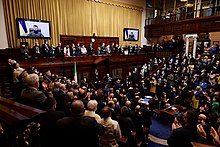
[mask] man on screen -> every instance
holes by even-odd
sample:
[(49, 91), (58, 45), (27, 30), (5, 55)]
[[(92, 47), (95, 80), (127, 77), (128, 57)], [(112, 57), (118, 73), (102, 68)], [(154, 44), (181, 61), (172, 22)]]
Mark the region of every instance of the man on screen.
[(30, 28), (30, 31), (28, 35), (26, 36), (29, 37), (43, 37), (45, 36), (41, 33), (41, 29), (37, 27), (39, 26), (35, 25), (34, 24), (33, 28)]
[(135, 40), (135, 37), (133, 32), (132, 31), (129, 35), (128, 41), (129, 40)]

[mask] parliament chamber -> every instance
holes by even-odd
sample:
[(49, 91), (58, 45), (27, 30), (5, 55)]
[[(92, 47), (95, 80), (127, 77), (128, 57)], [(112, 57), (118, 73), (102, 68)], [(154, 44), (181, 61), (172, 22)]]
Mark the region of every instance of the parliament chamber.
[(219, 46), (220, 36), (220, 4), (218, 0), (88, 0), (21, 0), (17, 1), (9, 0), (0, 0), (0, 106), (0, 147), (58, 147), (62, 146), (97, 147), (164, 147), (168, 146), (172, 147), (219, 146), (220, 142), (219, 126), (220, 98), (220, 50)]

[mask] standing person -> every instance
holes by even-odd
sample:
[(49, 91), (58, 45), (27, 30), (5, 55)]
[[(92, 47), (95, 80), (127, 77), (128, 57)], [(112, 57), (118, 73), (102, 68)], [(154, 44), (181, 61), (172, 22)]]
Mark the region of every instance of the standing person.
[(83, 44), (81, 48), (81, 53), (82, 55), (86, 55), (87, 54), (87, 50), (85, 46)]
[(50, 46), (49, 45), (47, 41), (48, 40), (44, 40), (44, 44), (42, 44), (42, 53), (43, 57), (49, 57)]
[(93, 55), (93, 44), (92, 41), (89, 45), (88, 49), (87, 50), (88, 55)]
[(66, 45), (66, 47), (64, 47), (64, 53), (65, 55), (63, 56), (68, 57), (70, 56), (70, 49), (69, 45)]
[(72, 102), (71, 107), (71, 114), (69, 117), (65, 117), (57, 121), (56, 125), (57, 129), (56, 139), (57, 143), (57, 146), (61, 147), (61, 146), (65, 147), (69, 146), (80, 147), (90, 147), (88, 146), (94, 147), (98, 147), (99, 145), (98, 136), (103, 134), (104, 130), (104, 128), (100, 123), (99, 125), (95, 119), (95, 118), (90, 117), (88, 116), (84, 116), (85, 107), (84, 106), (83, 102), (79, 100), (76, 100)]
[(136, 132), (134, 124), (132, 120), (129, 116), (130, 116), (129, 108), (127, 106), (123, 106), (121, 109), (121, 114), (120, 116), (116, 116), (116, 121), (118, 122), (121, 129), (122, 137), (120, 140), (120, 146), (125, 147), (134, 147), (135, 145), (135, 140), (134, 140)]
[(64, 49), (62, 45), (61, 44), (60, 42), (57, 47), (55, 49), (55, 56), (58, 57), (63, 57), (64, 55)]
[(149, 143), (148, 142), (148, 136), (150, 131), (150, 127), (152, 124), (151, 115), (151, 111), (149, 107), (149, 103), (147, 102), (141, 110), (141, 114), (143, 118), (143, 128), (144, 136), (145, 144)]
[(81, 47), (79, 43), (77, 43), (76, 47), (75, 45), (76, 51), (76, 56), (81, 56)]
[(41, 55), (41, 50), (40, 46), (38, 42), (35, 42), (35, 44), (32, 49), (33, 51), (32, 57), (35, 58), (39, 58)]
[(73, 42), (72, 45), (70, 48), (70, 56), (72, 57), (76, 55), (76, 51), (75, 44)]
[(155, 77), (151, 77), (153, 78), (150, 80), (151, 87), (150, 88), (150, 92), (153, 97), (155, 96), (156, 92), (156, 88), (157, 82)]
[(56, 132), (56, 121), (59, 119), (63, 118), (65, 115), (66, 114), (62, 111), (56, 111), (56, 101), (53, 97), (49, 97), (49, 98), (45, 100), (45, 102), (46, 112), (38, 116), (37, 115), (37, 119), (39, 116), (40, 130), (40, 137), (41, 147), (51, 147), (56, 145), (54, 141), (54, 139)]
[(45, 94), (41, 91), (38, 90), (39, 86), (39, 78), (37, 74), (29, 74), (26, 78), (27, 87), (26, 88), (22, 90), (21, 95), (21, 102), (29, 106), (35, 107), (36, 108), (43, 109), (45, 108), (44, 103), (47, 98)]
[(171, 135), (168, 139), (167, 142), (170, 147), (192, 147), (194, 146), (190, 143), (193, 141), (197, 141), (198, 137), (197, 128), (198, 119), (198, 115), (196, 111), (190, 110), (184, 113), (184, 122), (185, 126), (183, 128), (181, 125), (175, 126), (173, 124), (173, 131)]
[(117, 121), (113, 120), (112, 121), (111, 115), (111, 111), (109, 107), (107, 106), (105, 106), (102, 110), (102, 114), (103, 118), (102, 118), (100, 123), (104, 126), (105, 130), (103, 135), (101, 135), (99, 141), (100, 143), (100, 147), (105, 147), (109, 146), (114, 147), (118, 147), (118, 141), (121, 137), (121, 132), (120, 127)]
[(29, 57), (29, 51), (27, 47), (26, 48), (25, 44), (22, 44), (20, 49), (21, 57), (24, 59), (28, 59)]
[(176, 21), (179, 21), (180, 20), (181, 12), (180, 8), (177, 8), (176, 11)]
[(101, 119), (101, 117), (97, 114), (96, 113), (98, 102), (95, 100), (89, 100), (88, 104), (87, 105), (87, 109), (89, 110), (85, 110), (85, 111), (84, 115), (87, 116), (94, 117), (97, 122), (99, 123)]

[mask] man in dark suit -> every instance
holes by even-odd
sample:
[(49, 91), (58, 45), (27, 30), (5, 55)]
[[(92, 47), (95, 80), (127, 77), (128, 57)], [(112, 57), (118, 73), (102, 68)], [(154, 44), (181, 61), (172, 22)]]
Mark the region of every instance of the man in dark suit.
[(55, 55), (56, 57), (60, 57), (64, 56), (64, 49), (62, 45), (61, 44), (60, 42), (57, 47), (55, 49)]
[(197, 112), (192, 110), (188, 110), (190, 111), (185, 112), (184, 117), (184, 121), (185, 125), (184, 127), (177, 125), (179, 126), (175, 126), (175, 123), (173, 123), (172, 130), (173, 130), (172, 135), (168, 138), (167, 142), (170, 147), (192, 147), (194, 146), (190, 143), (193, 141), (197, 141), (198, 137), (197, 129), (198, 117)]
[(76, 100), (72, 102), (71, 107), (71, 116), (62, 118), (63, 119), (58, 120), (56, 124), (57, 130), (57, 140), (56, 138), (57, 143), (56, 145), (60, 147), (61, 146), (68, 147), (66, 146), (85, 147), (90, 147), (88, 146), (95, 147), (99, 147), (98, 136), (104, 133), (104, 127), (96, 122), (95, 118), (87, 116), (84, 116), (84, 112), (85, 110), (83, 102), (79, 100)]
[(36, 108), (43, 109), (45, 108), (44, 103), (47, 98), (45, 94), (41, 91), (38, 90), (39, 84), (39, 78), (37, 74), (29, 74), (26, 79), (27, 84), (27, 88), (23, 89), (21, 93), (21, 102), (25, 104)]
[(44, 44), (42, 44), (42, 55), (45, 57), (49, 57), (50, 46), (49, 45), (47, 41), (45, 40), (44, 39)]
[(38, 118), (35, 119), (39, 120), (40, 126), (40, 137), (41, 147), (52, 147), (56, 145), (54, 140), (56, 132), (56, 121), (59, 119), (63, 118), (65, 115), (66, 114), (62, 111), (56, 111), (56, 101), (53, 97), (49, 97), (49, 98), (45, 100), (45, 105), (46, 109), (44, 110), (48, 111), (36, 117)]
[(41, 49), (38, 42), (35, 42), (35, 44), (32, 49), (33, 50), (33, 54), (32, 57), (35, 58), (39, 58), (41, 55)]
[(25, 44), (22, 44), (20, 49), (21, 57), (24, 59), (28, 59), (29, 57), (29, 51), (27, 47), (26, 48)]
[(93, 44), (92, 41), (89, 45), (88, 49), (87, 50), (88, 55), (93, 55)]

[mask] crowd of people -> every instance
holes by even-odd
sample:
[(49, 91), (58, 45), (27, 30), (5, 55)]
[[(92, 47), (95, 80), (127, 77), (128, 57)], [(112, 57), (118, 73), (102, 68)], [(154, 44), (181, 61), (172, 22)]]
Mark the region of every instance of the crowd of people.
[[(71, 79), (53, 74), (49, 71), (43, 74), (33, 67), (29, 69), (23, 69), (15, 61), (10, 59), (8, 65), (8, 73), (13, 77), (12, 80), (15, 88), (16, 100), (20, 102), (40, 109), (47, 110), (47, 114), (40, 119), (41, 127), (42, 146), (60, 145), (64, 146), (68, 144), (84, 146), (146, 146), (151, 123), (151, 115), (153, 109), (165, 109), (173, 105), (183, 105), (187, 107), (186, 111), (181, 111), (176, 115), (172, 126), (172, 134), (168, 140), (168, 144), (173, 147), (182, 146), (186, 147), (191, 146), (191, 141), (214, 145), (220, 145), (218, 129), (219, 125), (219, 107), (220, 97), (219, 93), (220, 75), (220, 62), (218, 53), (208, 57), (197, 53), (196, 59), (189, 54), (180, 53), (175, 56), (173, 56), (168, 59), (152, 59), (147, 63), (143, 65), (140, 69), (136, 68), (132, 71), (128, 73), (127, 77), (113, 79), (110, 74), (100, 78), (97, 69), (91, 79), (84, 78), (78, 83)], [(140, 103), (140, 100), (145, 98), (145, 96), (152, 96), (152, 99), (146, 103)], [(160, 64), (164, 65), (155, 72), (152, 72), (152, 66), (157, 66)]]
[(57, 46), (52, 45), (54, 44), (49, 45), (47, 41), (45, 40), (43, 44), (40, 46), (38, 42), (35, 42), (35, 44), (30, 51), (27, 46), (24, 45), (26, 44), (22, 44), (20, 49), (21, 57), (25, 59), (31, 58), (50, 57), (70, 57), (88, 55), (97, 55), (101, 56), (108, 55), (136, 55), (141, 53), (141, 46), (137, 44), (134, 45), (134, 47), (131, 43), (127, 46), (120, 46), (117, 44), (112, 43), (111, 45), (107, 45), (104, 43), (102, 43), (96, 50), (93, 46), (93, 45), (92, 41), (87, 47), (83, 44), (78, 43), (76, 44), (72, 43), (71, 45), (67, 45), (63, 46), (60, 42)]

